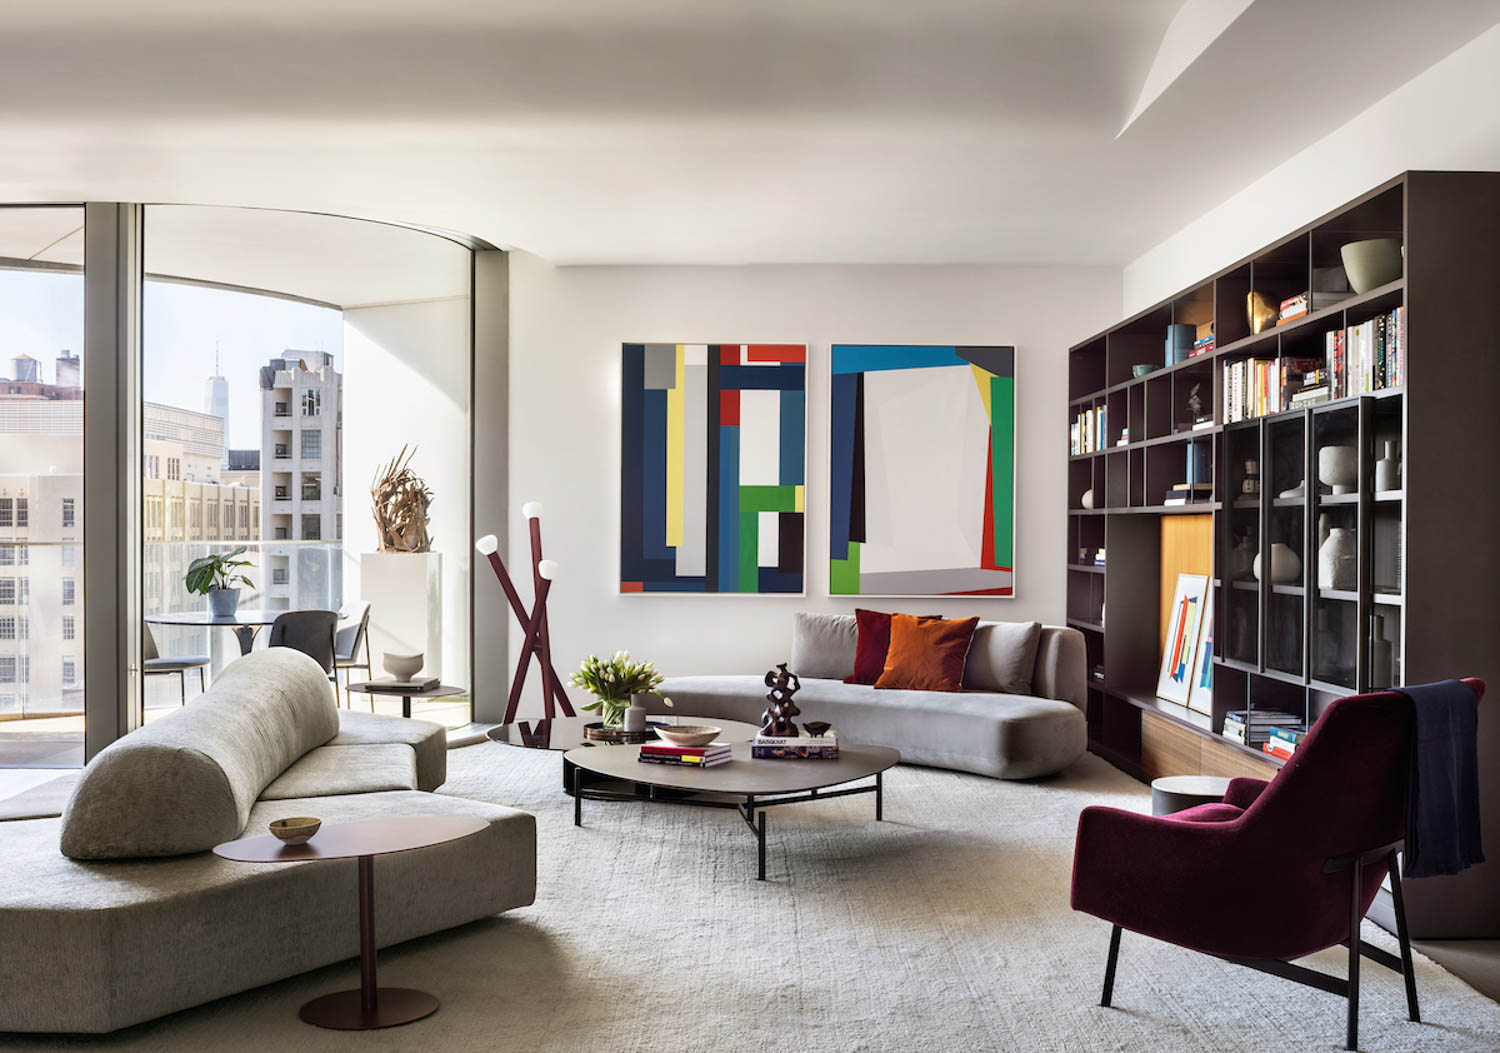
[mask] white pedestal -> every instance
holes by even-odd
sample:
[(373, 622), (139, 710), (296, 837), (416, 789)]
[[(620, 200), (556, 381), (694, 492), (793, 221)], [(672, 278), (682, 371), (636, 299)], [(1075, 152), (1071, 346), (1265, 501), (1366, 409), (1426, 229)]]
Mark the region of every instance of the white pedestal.
[(384, 677), (383, 658), (386, 652), (402, 654), (424, 653), (426, 659), (420, 675), (442, 678), (442, 586), (440, 553), (409, 553), (379, 552), (362, 554), (360, 558), (361, 598), (371, 606), (368, 636), (373, 678)]

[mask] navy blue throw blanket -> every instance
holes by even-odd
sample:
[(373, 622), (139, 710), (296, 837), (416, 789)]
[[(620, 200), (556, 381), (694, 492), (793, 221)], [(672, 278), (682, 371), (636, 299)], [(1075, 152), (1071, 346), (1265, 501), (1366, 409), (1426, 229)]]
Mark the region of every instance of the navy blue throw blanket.
[(1483, 862), (1479, 805), (1477, 746), (1478, 703), (1474, 691), (1457, 679), (1399, 689), (1413, 701), (1415, 716), (1415, 747), (1412, 754), (1407, 811), (1404, 865), (1405, 877), (1422, 877), (1454, 874), (1474, 864)]

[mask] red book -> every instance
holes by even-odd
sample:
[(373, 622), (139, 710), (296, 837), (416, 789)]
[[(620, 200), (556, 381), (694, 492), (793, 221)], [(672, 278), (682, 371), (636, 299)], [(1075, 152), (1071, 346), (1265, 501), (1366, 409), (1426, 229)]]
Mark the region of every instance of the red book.
[(664, 756), (703, 756), (728, 751), (732, 748), (727, 743), (711, 743), (705, 746), (680, 746), (665, 742), (654, 742), (641, 745), (641, 752), (646, 754)]
[(1278, 757), (1289, 761), (1294, 755), (1293, 751), (1280, 748), (1278, 744), (1273, 744), (1273, 741), (1266, 741), (1262, 747), (1264, 752), (1270, 755)]

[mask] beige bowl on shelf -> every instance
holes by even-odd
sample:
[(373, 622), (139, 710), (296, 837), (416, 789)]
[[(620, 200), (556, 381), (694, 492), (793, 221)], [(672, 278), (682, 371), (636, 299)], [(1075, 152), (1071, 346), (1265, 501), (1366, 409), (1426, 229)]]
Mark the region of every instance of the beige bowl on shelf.
[(386, 652), (383, 657), (382, 663), (384, 670), (398, 682), (409, 683), (421, 669), (424, 663), (424, 653), (405, 655)]
[(321, 819), (313, 817), (290, 817), (272, 821), (269, 825), (270, 832), (279, 839), (289, 845), (301, 845), (310, 840), (321, 827)]
[(679, 725), (677, 726), (659, 726), (655, 729), (658, 736), (673, 745), (690, 747), (707, 745), (719, 735), (722, 729), (716, 726), (698, 725)]
[(1350, 287), (1358, 294), (1362, 294), (1401, 277), (1403, 264), (1402, 244), (1400, 238), (1377, 238), (1346, 243), (1341, 248), (1341, 255)]

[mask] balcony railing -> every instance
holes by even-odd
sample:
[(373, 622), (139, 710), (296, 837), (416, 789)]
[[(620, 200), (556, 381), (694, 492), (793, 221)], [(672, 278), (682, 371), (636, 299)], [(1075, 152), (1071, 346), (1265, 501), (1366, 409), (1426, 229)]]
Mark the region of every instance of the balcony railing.
[(317, 501), (321, 500), (321, 489), (315, 488), (303, 488), (301, 492), (301, 499), (304, 501)]

